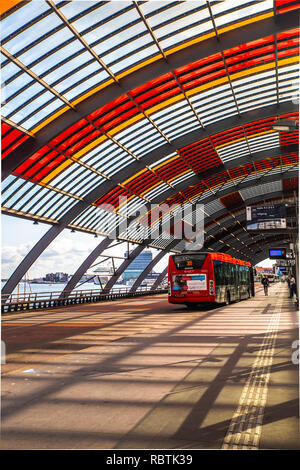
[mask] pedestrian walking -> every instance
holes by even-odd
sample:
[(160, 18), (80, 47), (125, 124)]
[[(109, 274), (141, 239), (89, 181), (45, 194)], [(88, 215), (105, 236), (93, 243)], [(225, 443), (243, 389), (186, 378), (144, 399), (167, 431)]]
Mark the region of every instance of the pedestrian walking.
[(293, 298), (294, 294), (296, 294), (296, 282), (294, 277), (293, 275), (290, 279), (290, 298)]
[(265, 275), (262, 280), (261, 282), (264, 288), (264, 290), (265, 296), (269, 296), (268, 295), (269, 279), (268, 279), (266, 275)]

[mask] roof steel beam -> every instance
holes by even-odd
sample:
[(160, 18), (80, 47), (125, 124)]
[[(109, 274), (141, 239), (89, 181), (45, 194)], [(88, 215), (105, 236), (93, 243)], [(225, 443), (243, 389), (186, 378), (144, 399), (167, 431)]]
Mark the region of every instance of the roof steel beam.
[[(242, 204), (238, 206), (233, 208), (233, 213), (242, 208), (255, 203), (263, 201), (267, 198), (268, 199), (272, 198), (281, 197), (285, 194), (283, 191), (275, 191), (277, 192), (270, 193), (266, 193), (263, 195), (256, 196), (255, 198), (248, 199)], [(229, 209), (223, 208), (225, 209), (211, 214), (207, 220), (211, 219), (214, 220), (220, 217), (228, 215)], [(252, 187), (249, 185), (244, 187), (244, 188), (248, 187)], [(271, 180), (268, 181), (271, 182)], [(255, 184), (252, 185), (255, 186)]]
[(115, 284), (118, 279), (123, 273), (125, 270), (139, 254), (143, 251), (146, 246), (146, 245), (142, 244), (144, 245), (139, 245), (134, 249), (132, 253), (130, 253), (128, 258), (124, 260), (122, 264), (118, 267), (114, 275), (113, 274), (105, 286), (105, 290), (109, 292)]
[[(141, 160), (136, 160), (124, 169), (119, 171), (113, 175), (110, 180), (116, 184), (131, 176), (135, 173), (165, 156), (170, 154), (197, 141), (210, 137), (215, 134), (240, 126), (282, 114), (290, 113), (299, 111), (298, 105), (291, 101), (287, 101), (279, 104), (266, 106), (258, 109), (249, 111), (240, 116), (233, 116), (209, 125), (207, 127), (189, 132), (173, 140), (170, 144), (166, 143), (144, 155)], [(6, 158), (2, 162), (2, 181), (8, 176), (23, 162), (42, 147), (46, 145), (55, 136), (40, 135), (43, 131), (40, 132), (35, 139), (28, 139), (18, 147)], [(56, 135), (60, 133), (64, 129), (61, 129)], [(109, 180), (103, 184), (109, 183)]]
[[(262, 184), (269, 183), (281, 180), (285, 178), (279, 177), (285, 173), (279, 174), (269, 175), (263, 176), (257, 180), (253, 180), (242, 182), (238, 184), (234, 187), (227, 188), (226, 190), (221, 190), (215, 195), (210, 196), (200, 201), (200, 203), (205, 205), (215, 200), (223, 197), (234, 192), (245, 189), (258, 184)], [(289, 173), (286, 178), (294, 178), (299, 176), (298, 169)]]
[[(113, 84), (76, 105), (76, 111), (70, 110), (64, 113), (54, 121), (49, 124), (37, 134), (37, 139), (33, 144), (22, 145), (22, 151), (13, 151), (10, 157), (11, 163), (6, 162), (3, 167), (4, 176), (13, 171), (19, 164), (61, 132), (100, 107), (141, 85), (175, 69), (203, 58), (216, 53), (218, 50), (222, 51), (240, 44), (242, 39), (244, 43), (257, 39), (257, 23), (246, 26), (242, 28), (242, 35), (240, 30), (233, 30), (223, 34), (220, 42), (214, 38), (187, 48), (168, 56), (168, 61), (162, 59), (124, 78), (118, 83)], [(260, 22), (259, 25), (265, 36), (271, 35), (286, 30), (298, 27), (298, 16), (290, 12), (277, 18), (269, 18)]]
[(86, 272), (89, 268), (101, 254), (104, 250), (108, 248), (111, 243), (114, 240), (107, 237), (105, 237), (88, 256), (82, 263), (76, 271), (65, 287), (60, 296), (60, 298), (67, 298), (76, 286), (82, 277)]
[[(51, 227), (49, 230), (36, 244), (25, 257), (8, 280), (2, 289), (2, 294), (9, 296), (28, 270), (43, 252), (50, 244), (68, 225), (75, 217), (85, 209), (86, 205), (82, 200), (77, 205), (72, 208), (61, 220), (59, 224)], [(278, 174), (268, 178), (268, 182), (278, 180)], [(249, 187), (256, 184), (252, 179), (248, 184), (244, 183), (243, 187)], [(214, 217), (227, 214), (227, 210), (225, 210), (220, 213), (214, 215)], [(298, 172), (294, 171), (289, 177), (293, 177), (298, 176)]]
[(85, 206), (82, 200), (77, 205), (72, 208), (62, 219), (59, 224), (52, 226), (46, 233), (34, 246), (24, 258), (10, 277), (2, 289), (2, 294), (9, 296), (28, 270), (32, 265), (50, 244), (67, 226), (80, 212), (84, 210)]

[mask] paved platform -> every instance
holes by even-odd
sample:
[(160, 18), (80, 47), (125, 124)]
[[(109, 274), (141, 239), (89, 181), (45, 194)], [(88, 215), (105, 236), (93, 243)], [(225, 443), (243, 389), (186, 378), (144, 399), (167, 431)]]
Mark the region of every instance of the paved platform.
[(298, 314), (285, 285), (277, 284), (270, 288), (269, 296), (265, 297), (259, 285), (255, 298), (225, 306), (188, 311), (185, 306), (169, 305), (165, 295), (70, 307), (51, 311), (10, 314), (2, 317), (2, 336), (7, 348), (6, 364), (2, 365), (2, 416), (1, 449), (299, 449), (299, 399), (298, 366), (292, 362), (293, 342), (298, 339)]

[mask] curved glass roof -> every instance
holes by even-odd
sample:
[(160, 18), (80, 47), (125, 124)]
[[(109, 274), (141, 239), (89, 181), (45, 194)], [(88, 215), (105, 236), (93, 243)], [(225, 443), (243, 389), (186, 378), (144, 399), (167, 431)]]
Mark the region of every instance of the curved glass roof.
[[(199, 202), (204, 204), (205, 224), (219, 227), (218, 217), (228, 217), (230, 224), (235, 223), (242, 206), (256, 197), (274, 197), (294, 191), (298, 165), (298, 132), (273, 131), (272, 124), (279, 119), (298, 121), (299, 79), (299, 31), (296, 11), (300, 6), (298, 2), (285, 0), (241, 1), (72, 1), (13, 2), (14, 6), (2, 14), (1, 70), (2, 74), (2, 155), (4, 180), (2, 192), (2, 209), (7, 214), (57, 224), (72, 214), (72, 221), (67, 225), (78, 230), (107, 235), (144, 205), (169, 205), (171, 216), (177, 205)], [(141, 242), (149, 236), (149, 219), (142, 219), (144, 233), (136, 233), (133, 227), (119, 233), (121, 238)], [(159, 236), (151, 246), (167, 248), (166, 240)], [(126, 208), (120, 204), (120, 198), (127, 198)]]

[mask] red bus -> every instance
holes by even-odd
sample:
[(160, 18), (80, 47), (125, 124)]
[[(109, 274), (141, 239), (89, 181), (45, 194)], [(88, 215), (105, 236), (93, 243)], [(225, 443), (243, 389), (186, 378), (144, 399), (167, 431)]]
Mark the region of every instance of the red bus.
[(192, 306), (198, 303), (229, 303), (249, 298), (254, 294), (254, 284), (253, 271), (250, 263), (232, 257), (223, 253), (190, 252), (171, 256), (170, 255), (168, 269), (168, 301), (171, 303), (180, 303)]

